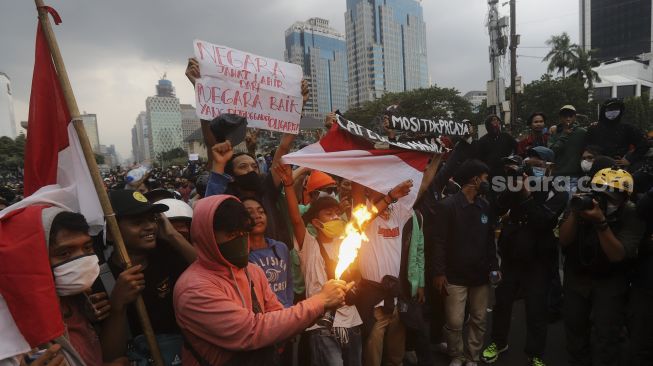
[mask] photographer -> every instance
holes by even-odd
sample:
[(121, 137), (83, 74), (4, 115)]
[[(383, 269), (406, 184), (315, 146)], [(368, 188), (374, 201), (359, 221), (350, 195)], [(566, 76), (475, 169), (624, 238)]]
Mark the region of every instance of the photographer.
[(634, 258), (645, 228), (643, 222), (638, 218), (635, 207), (628, 199), (633, 190), (633, 179), (629, 173), (621, 169), (605, 168), (596, 173), (591, 182), (592, 193), (574, 196), (570, 203), (571, 209), (566, 212), (560, 226), (560, 244), (566, 256), (564, 271), (564, 319), (570, 365), (617, 365), (619, 357), (619, 335), (623, 327), (626, 294), (628, 287), (628, 259)]
[[(519, 156), (512, 156), (504, 160), (509, 178), (516, 179), (520, 182), (521, 189), (516, 192), (506, 190), (498, 194), (499, 213), (504, 214), (509, 211), (508, 219), (504, 223), (499, 242), (499, 251), (502, 259), (501, 268), (503, 279), (496, 289), (496, 303), (493, 311), (492, 342), (483, 352), (482, 357), (485, 362), (490, 363), (495, 362), (501, 353), (508, 349), (508, 337), (512, 314), (512, 306), (520, 290), (524, 291), (527, 329), (525, 352), (529, 358), (529, 365), (544, 365), (541, 358), (545, 348), (548, 322), (547, 298), (556, 255), (556, 239), (553, 232), (558, 218), (565, 208), (569, 198), (567, 191), (555, 191), (551, 183), (545, 184), (544, 178), (551, 175), (554, 158), (554, 152), (543, 146), (527, 149), (527, 158), (522, 165)], [(534, 182), (536, 187), (530, 186)]]

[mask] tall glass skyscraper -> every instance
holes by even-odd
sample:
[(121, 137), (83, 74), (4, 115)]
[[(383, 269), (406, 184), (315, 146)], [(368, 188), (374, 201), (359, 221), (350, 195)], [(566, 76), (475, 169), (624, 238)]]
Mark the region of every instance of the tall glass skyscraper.
[(345, 16), (349, 78), (349, 107), (359, 106), (363, 102), (379, 98), (386, 92), (400, 92), (428, 86), (428, 74), (426, 40), (426, 31), (421, 4), (419, 0), (347, 0), (347, 9)]
[(305, 78), (310, 82), (310, 96), (304, 109), (306, 115), (318, 118), (322, 118), (329, 112), (339, 108), (343, 113), (347, 108), (347, 60), (346, 43), (343, 35), (329, 26), (329, 21), (321, 18), (312, 18), (305, 22), (296, 22), (285, 31), (285, 60), (302, 66)]

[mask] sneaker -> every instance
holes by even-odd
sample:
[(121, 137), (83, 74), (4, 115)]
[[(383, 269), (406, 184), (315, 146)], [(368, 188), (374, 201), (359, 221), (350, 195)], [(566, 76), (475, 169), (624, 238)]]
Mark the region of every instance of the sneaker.
[(499, 348), (496, 343), (492, 342), (485, 350), (483, 350), (481, 357), (484, 362), (487, 363), (493, 363), (497, 361), (499, 357), (500, 354), (504, 352), (508, 349), (507, 343), (504, 347), (500, 348)]
[(542, 359), (538, 357), (532, 357), (534, 358), (529, 358), (529, 365), (532, 366), (546, 366)]
[(455, 358), (450, 362), (449, 366), (463, 366), (463, 360), (456, 358)]
[(436, 351), (443, 354), (448, 354), (448, 346), (447, 342), (442, 342), (435, 345), (435, 347)]
[(410, 364), (414, 365), (418, 364), (418, 359), (415, 351), (406, 351), (405, 354), (404, 358), (407, 363)]

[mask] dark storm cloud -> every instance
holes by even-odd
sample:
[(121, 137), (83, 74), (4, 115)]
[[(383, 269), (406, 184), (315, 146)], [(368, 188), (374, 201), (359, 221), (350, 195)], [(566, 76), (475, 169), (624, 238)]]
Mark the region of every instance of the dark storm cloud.
[[(183, 76), (183, 69), (187, 58), (192, 55), (191, 40), (198, 38), (279, 59), (283, 58), (284, 32), (292, 23), (317, 16), (328, 19), (332, 26), (344, 33), (345, 0), (249, 0), (231, 1), (187, 0), (183, 1), (125, 0), (98, 1), (94, 0), (52, 0), (46, 2), (59, 11), (64, 21), (55, 30), (80, 107), (98, 114), (101, 141), (105, 144), (116, 143), (119, 150), (126, 157), (130, 151), (130, 130), (139, 111), (144, 110), (144, 99), (153, 93), (157, 78), (165, 71), (174, 83), (182, 102), (192, 102), (192, 91)], [(487, 4), (485, 0), (423, 0), (426, 25), (429, 68), (432, 82), (442, 86), (456, 87), (461, 93), (474, 89), (483, 89), (490, 72), (487, 53), (488, 37), (485, 27)], [(33, 1), (28, 0), (3, 0), (0, 11), (0, 70), (9, 74), (12, 79), (17, 120), (26, 119), (33, 63), (36, 14)], [(577, 17), (567, 16), (560, 20), (531, 24), (522, 31), (522, 44), (529, 40), (540, 45), (552, 34), (567, 30), (573, 39), (577, 38)], [(569, 4), (571, 0), (520, 0), (520, 17), (527, 21), (538, 20), (541, 14), (555, 19), (555, 11)], [(532, 59), (519, 66), (526, 79), (538, 78), (545, 70), (545, 65)], [(565, 14), (577, 11), (577, 2), (574, 7), (564, 10)], [(531, 50), (539, 56), (542, 50)]]

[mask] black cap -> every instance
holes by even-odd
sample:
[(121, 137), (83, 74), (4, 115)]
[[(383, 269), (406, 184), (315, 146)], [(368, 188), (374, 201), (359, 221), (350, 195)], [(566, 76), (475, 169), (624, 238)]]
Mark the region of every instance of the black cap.
[(174, 199), (176, 198), (174, 193), (166, 189), (162, 188), (157, 188), (152, 190), (151, 190), (143, 194), (150, 202), (155, 202), (160, 201), (160, 200), (169, 198)]
[(306, 211), (302, 217), (304, 222), (307, 224), (310, 223), (312, 219), (316, 218), (321, 210), (327, 209), (335, 207), (339, 207), (338, 201), (332, 197), (319, 197), (315, 202), (311, 203), (310, 208)]
[(148, 213), (161, 213), (167, 211), (169, 207), (163, 204), (152, 204), (144, 195), (137, 191), (125, 190), (115, 190), (109, 192), (109, 197), (114, 211), (117, 217), (143, 214)]
[(502, 163), (505, 165), (514, 165), (521, 166), (523, 162), (523, 158), (518, 155), (514, 154), (509, 156), (501, 158)]
[(232, 146), (234, 146), (244, 141), (246, 133), (247, 122), (246, 118), (236, 114), (226, 114), (226, 113), (218, 116), (210, 122), (210, 128), (218, 143), (229, 140)]

